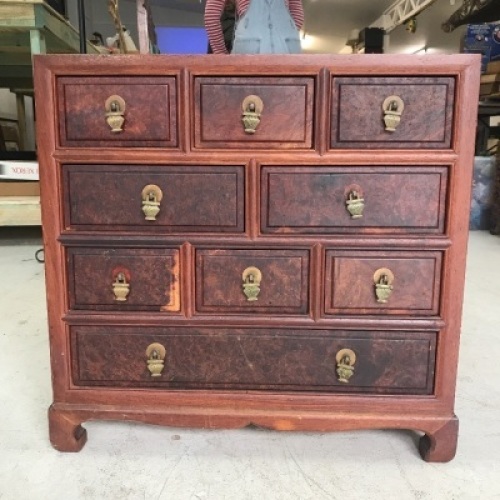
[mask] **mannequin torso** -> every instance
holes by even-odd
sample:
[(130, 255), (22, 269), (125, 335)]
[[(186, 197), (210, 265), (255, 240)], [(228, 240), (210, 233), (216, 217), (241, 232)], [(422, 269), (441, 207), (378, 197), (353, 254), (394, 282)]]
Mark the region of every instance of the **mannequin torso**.
[[(227, 0), (207, 0), (205, 11), (205, 25), (210, 44), (214, 53), (224, 54), (228, 53), (224, 43), (224, 38), (220, 22), (220, 18)], [(290, 13), (298, 30), (301, 28), (304, 22), (304, 16), (302, 0), (283, 0)], [(237, 16), (239, 19), (247, 12), (251, 0), (235, 0)]]

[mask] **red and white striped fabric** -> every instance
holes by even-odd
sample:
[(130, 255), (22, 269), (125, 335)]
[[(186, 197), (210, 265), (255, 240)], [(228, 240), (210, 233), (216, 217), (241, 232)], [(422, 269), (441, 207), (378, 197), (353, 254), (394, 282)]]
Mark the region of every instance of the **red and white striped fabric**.
[[(226, 0), (207, 0), (205, 10), (205, 25), (210, 45), (214, 53), (223, 54), (228, 54), (225, 46), (223, 34), (220, 21), (220, 18), (226, 2)], [(302, 28), (304, 21), (304, 14), (302, 0), (284, 0), (285, 4), (288, 8), (293, 19), (298, 29)], [(237, 17), (241, 17), (246, 12), (251, 0), (236, 0)]]

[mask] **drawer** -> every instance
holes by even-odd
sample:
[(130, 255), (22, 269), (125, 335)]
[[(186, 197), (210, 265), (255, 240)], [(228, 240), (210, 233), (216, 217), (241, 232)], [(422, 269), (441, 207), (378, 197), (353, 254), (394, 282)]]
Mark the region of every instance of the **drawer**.
[(67, 253), (70, 308), (76, 309), (126, 311), (159, 311), (176, 312), (180, 310), (179, 251), (171, 248), (147, 249), (72, 248), (68, 248)]
[(291, 314), (306, 314), (309, 309), (309, 250), (262, 250), (246, 249), (236, 250), (198, 249), (196, 253), (196, 311), (200, 313), (215, 313), (220, 314), (243, 313)]
[(355, 149), (360, 148), (411, 149), (423, 148), (430, 149), (446, 149), (451, 148), (455, 81), (453, 77), (341, 77), (332, 79), (331, 130), (331, 148)]
[(157, 231), (159, 226), (163, 232), (244, 232), (244, 167), (231, 166), (223, 167), (182, 167), (114, 165), (63, 165), (63, 173), (67, 211), (65, 223), (66, 228), (101, 231), (117, 230), (124, 231)]
[(431, 394), (433, 390), (436, 341), (435, 332), (351, 332), (216, 328), (159, 328), (84, 326), (73, 326), (71, 331), (72, 365), (73, 383), (78, 386), (152, 387), (179, 389), (251, 389), (394, 394)]
[(361, 233), (382, 234), (420, 233), (443, 234), (445, 226), (445, 212), (448, 171), (445, 167), (263, 167), (261, 178), (261, 232), (266, 233), (306, 234)]
[(58, 105), (60, 136), (61, 147), (155, 147), (174, 148), (178, 147), (177, 102), (177, 84), (176, 77), (79, 77), (59, 77), (57, 83), (59, 100)]
[(313, 132), (314, 78), (264, 77), (195, 77), (194, 142), (195, 148), (234, 149), (312, 149)]
[(442, 253), (437, 251), (416, 252), (415, 251), (345, 251), (327, 250), (326, 255), (325, 314), (366, 315), (410, 315), (415, 316), (435, 315), (439, 313)]

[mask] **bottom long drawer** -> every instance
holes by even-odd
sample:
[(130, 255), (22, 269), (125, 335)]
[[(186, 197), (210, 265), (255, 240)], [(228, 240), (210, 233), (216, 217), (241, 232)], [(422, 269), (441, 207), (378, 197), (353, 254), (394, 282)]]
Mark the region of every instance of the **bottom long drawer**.
[(180, 328), (165, 328), (85, 326), (73, 326), (71, 330), (72, 368), (73, 383), (78, 386), (151, 387), (182, 389), (278, 390), (396, 394), (431, 394), (433, 390), (436, 340), (436, 332), (382, 332), (282, 329)]

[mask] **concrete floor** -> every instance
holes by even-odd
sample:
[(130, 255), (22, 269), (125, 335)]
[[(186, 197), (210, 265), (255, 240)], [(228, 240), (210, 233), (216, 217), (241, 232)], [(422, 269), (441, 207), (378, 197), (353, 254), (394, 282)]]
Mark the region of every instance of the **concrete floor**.
[(456, 409), (461, 425), (457, 457), (449, 464), (427, 464), (418, 457), (412, 432), (402, 431), (365, 431), (322, 434), (306, 433), (281, 433), (261, 430), (213, 431), (176, 429), (124, 423), (87, 423), (89, 442), (79, 454), (62, 454), (52, 449), (48, 440), (46, 410), (51, 401), (49, 360), (42, 265), (35, 261), (34, 254), (41, 244), (37, 238), (19, 241), (0, 232), (0, 500), (153, 499), (197, 500), (360, 499), (454, 499), (500, 499), (500, 239), (485, 232), (473, 232), (470, 238), (466, 293)]

